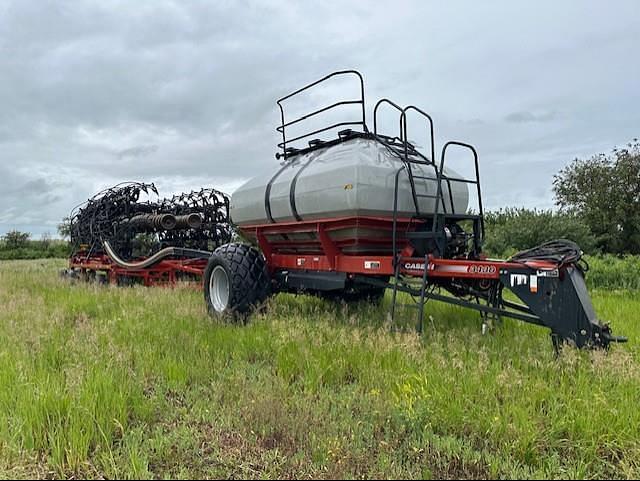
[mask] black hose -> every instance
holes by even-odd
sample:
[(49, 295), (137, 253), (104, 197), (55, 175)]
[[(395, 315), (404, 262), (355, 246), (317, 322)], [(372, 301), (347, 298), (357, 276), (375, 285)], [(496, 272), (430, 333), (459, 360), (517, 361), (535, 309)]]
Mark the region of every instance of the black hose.
[(522, 263), (533, 260), (546, 261), (556, 264), (559, 269), (566, 265), (573, 264), (580, 268), (584, 272), (588, 271), (589, 265), (582, 259), (583, 253), (581, 249), (575, 242), (565, 239), (560, 239), (547, 242), (533, 248), (519, 252), (512, 256), (509, 260), (511, 262), (518, 262)]

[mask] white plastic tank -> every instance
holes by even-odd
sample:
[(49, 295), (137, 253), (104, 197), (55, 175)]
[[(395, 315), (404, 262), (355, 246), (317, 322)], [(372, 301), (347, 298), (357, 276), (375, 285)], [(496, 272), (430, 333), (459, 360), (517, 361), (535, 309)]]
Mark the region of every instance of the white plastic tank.
[[(307, 220), (362, 216), (393, 217), (395, 172), (403, 165), (402, 160), (379, 141), (372, 138), (356, 137), (337, 144), (317, 149), (289, 158), (286, 164), (268, 174), (255, 177), (238, 188), (231, 196), (230, 214), (233, 222), (240, 226)], [(449, 192), (449, 183), (442, 181), (443, 202), (447, 213), (463, 214), (467, 212), (469, 197), (467, 183), (451, 182), (451, 196)], [(398, 213), (400, 217), (412, 217), (416, 212), (407, 171), (400, 173), (398, 200)], [(416, 194), (436, 196), (437, 191), (437, 181), (415, 178)], [(414, 176), (436, 178), (434, 166), (413, 164), (412, 169)], [(433, 213), (435, 208), (435, 198), (419, 197), (418, 202), (421, 215)], [(456, 178), (461, 177), (453, 171), (445, 168), (445, 176)]]

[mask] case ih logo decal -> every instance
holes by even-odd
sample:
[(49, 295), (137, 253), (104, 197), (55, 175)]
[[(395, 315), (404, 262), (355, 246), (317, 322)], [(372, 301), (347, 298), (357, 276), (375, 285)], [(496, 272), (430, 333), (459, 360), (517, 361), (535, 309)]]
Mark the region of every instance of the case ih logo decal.
[(467, 270), (468, 273), (475, 274), (495, 274), (497, 269), (496, 270), (496, 266), (492, 265), (477, 265), (473, 264), (475, 265), (470, 265)]
[(417, 271), (421, 271), (425, 269), (425, 263), (406, 263), (405, 262), (404, 267), (406, 270)]

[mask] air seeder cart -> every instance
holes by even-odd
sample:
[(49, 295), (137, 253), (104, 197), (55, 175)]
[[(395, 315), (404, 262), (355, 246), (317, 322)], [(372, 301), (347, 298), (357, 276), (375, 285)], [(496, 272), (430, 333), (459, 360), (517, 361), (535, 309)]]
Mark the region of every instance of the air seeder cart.
[[(550, 328), (554, 347), (564, 342), (580, 347), (607, 347), (610, 342), (625, 340), (612, 335), (608, 325), (598, 321), (585, 285), (580, 248), (568, 241), (555, 241), (521, 253), (507, 261), (488, 259), (482, 252), (484, 225), (478, 156), (474, 146), (453, 140), (445, 143), (436, 159), (432, 116), (412, 105), (404, 107), (384, 98), (373, 108), (373, 131), (366, 125), (363, 77), (354, 70), (335, 72), (278, 100), (281, 114), (279, 153), (280, 167), (269, 176), (252, 179), (231, 195), (230, 218), (249, 243), (230, 243), (219, 247), (211, 256), (204, 274), (205, 299), (212, 314), (245, 317), (275, 292), (306, 292), (349, 300), (381, 298), (387, 288), (392, 290), (391, 315), (395, 314), (399, 291), (417, 297), (417, 329), (422, 332), (424, 305), (430, 299), (478, 310), (483, 318), (508, 317)], [(337, 77), (353, 79), (359, 90), (357, 98), (341, 100), (292, 119), (285, 115), (285, 105)], [(448, 168), (447, 159), (454, 148), (467, 151), (475, 173), (473, 178), (464, 178)], [(425, 121), (429, 150), (424, 154), (407, 138), (409, 116)], [(358, 110), (357, 118), (306, 130), (303, 126), (345, 106)], [(378, 129), (382, 108), (397, 114), (398, 132), (384, 134)], [(502, 296), (505, 289), (512, 291), (521, 302), (512, 302)], [(476, 192), (477, 205), (469, 206), (469, 188)], [(328, 139), (316, 136), (338, 131), (336, 137)]]

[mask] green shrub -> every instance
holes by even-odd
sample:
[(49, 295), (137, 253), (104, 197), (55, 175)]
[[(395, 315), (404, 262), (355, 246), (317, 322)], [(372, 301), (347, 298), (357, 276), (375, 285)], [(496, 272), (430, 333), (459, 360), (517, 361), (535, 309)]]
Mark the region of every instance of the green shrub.
[(590, 288), (613, 289), (631, 289), (636, 290), (640, 289), (640, 256), (632, 256), (618, 257), (611, 255), (599, 255), (597, 256), (588, 256), (586, 259), (590, 267), (586, 277), (587, 283)]
[(486, 237), (484, 246), (484, 250), (490, 255), (500, 255), (534, 247), (546, 241), (563, 238), (569, 239), (577, 243), (586, 253), (595, 253), (596, 240), (589, 228), (580, 218), (570, 214), (556, 212), (549, 210), (542, 210), (518, 208), (507, 208), (485, 214)]
[(5, 241), (0, 241), (0, 260), (34, 259), (43, 258), (65, 258), (69, 256), (70, 251), (68, 242), (61, 240), (53, 240), (49, 238), (45, 238), (42, 240), (27, 240), (19, 247)]
[(3, 241), (6, 246), (11, 249), (23, 248), (29, 243), (30, 234), (25, 232), (21, 232), (16, 230), (12, 230), (5, 234), (2, 238)]

